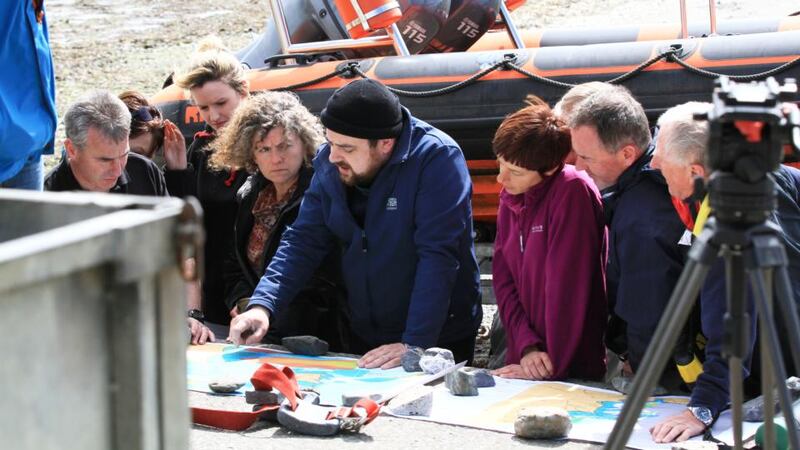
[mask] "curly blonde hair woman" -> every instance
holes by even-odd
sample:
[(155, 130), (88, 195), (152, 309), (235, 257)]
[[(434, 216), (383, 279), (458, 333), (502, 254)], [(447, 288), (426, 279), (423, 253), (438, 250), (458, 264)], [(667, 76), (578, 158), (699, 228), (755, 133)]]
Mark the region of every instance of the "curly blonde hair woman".
[(256, 95), (245, 101), (238, 109), (226, 128), (213, 145), (214, 150), (210, 164), (219, 170), (227, 168), (243, 169), (252, 174), (259, 170), (256, 160), (254, 145), (263, 139), (273, 129), (280, 129), (285, 134), (296, 137), (303, 151), (303, 164), (309, 166), (317, 148), (324, 140), (319, 120), (302, 105), (296, 95), (286, 92), (267, 91)]
[[(320, 122), (300, 102), (294, 94), (283, 92), (264, 92), (250, 97), (241, 104), (225, 128), (214, 143), (210, 165), (217, 169), (245, 170), (251, 174), (237, 195), (238, 209), (235, 222), (234, 243), (235, 255), (226, 266), (228, 286), (224, 301), (232, 317), (247, 307), (250, 296), (276, 251), (284, 230), (293, 223), (299, 210), (301, 201), (313, 174), (311, 163), (318, 145), (324, 141)], [(299, 293), (284, 311), (278, 312), (264, 341), (270, 343), (278, 343), (282, 337), (297, 335), (315, 335), (329, 342), (331, 348), (342, 350), (345, 343), (341, 332), (344, 321), (343, 306), (343, 289), (337, 286), (339, 258), (331, 256), (329, 264), (323, 264), (307, 287)]]

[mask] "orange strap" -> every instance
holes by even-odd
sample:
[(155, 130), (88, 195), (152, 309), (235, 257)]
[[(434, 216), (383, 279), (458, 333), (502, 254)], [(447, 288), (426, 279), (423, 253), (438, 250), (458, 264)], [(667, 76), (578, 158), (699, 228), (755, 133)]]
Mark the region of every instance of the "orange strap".
[[(369, 423), (375, 419), (379, 415), (380, 409), (380, 405), (368, 398), (362, 398), (355, 403), (352, 407), (338, 407), (330, 411), (327, 417), (328, 420), (335, 418), (343, 419), (350, 418), (365, 418), (364, 425)], [(367, 412), (365, 417), (358, 413), (357, 408), (361, 408)]]
[[(262, 412), (279, 409), (280, 405), (267, 405), (254, 412), (219, 410), (195, 407), (191, 408), (193, 423), (229, 430), (240, 431), (247, 429), (254, 423)], [(289, 400), (292, 410), (297, 408), (299, 396), (299, 387), (292, 369), (286, 366), (281, 370), (265, 362), (256, 371), (250, 380), (256, 390), (270, 390), (274, 387)]]

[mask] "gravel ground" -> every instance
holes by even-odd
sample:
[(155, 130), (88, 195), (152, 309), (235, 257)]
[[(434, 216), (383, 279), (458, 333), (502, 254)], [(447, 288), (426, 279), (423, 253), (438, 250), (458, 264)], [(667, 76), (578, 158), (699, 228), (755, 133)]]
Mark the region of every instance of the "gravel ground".
[[(195, 42), (202, 36), (216, 34), (231, 49), (241, 48), (258, 35), (270, 13), (267, 0), (134, 0), (46, 0), (56, 74), (58, 112), (61, 117), (68, 105), (88, 90), (101, 87), (117, 93), (131, 88), (150, 96), (158, 91), (167, 75), (182, 64), (191, 53)], [(287, 444), (304, 448), (379, 445), (386, 448), (476, 448), (521, 447), (574, 449), (597, 448), (586, 444), (561, 442), (555, 443), (522, 441), (506, 434), (384, 417), (364, 429), (364, 434), (323, 439), (295, 436), (275, 426), (258, 425), (244, 433), (227, 433), (199, 428), (192, 429), (191, 446), (195, 449), (237, 449), (281, 447)], [(532, 0), (512, 14), (520, 28), (597, 26), (613, 24), (675, 23), (679, 21), (678, 2), (674, 0)], [(800, 9), (796, 0), (729, 0), (718, 4), (718, 20), (784, 16)], [(689, 22), (707, 21), (707, 3), (696, 0), (688, 3)], [(190, 396), (192, 404), (209, 405), (217, 400), (193, 392)], [(479, 338), (477, 357), (478, 364), (485, 360), (487, 342)], [(484, 326), (489, 327), (495, 306), (485, 305)], [(51, 168), (58, 161), (57, 156), (46, 159), (46, 165)], [(57, 142), (63, 140), (63, 128), (59, 127)], [(230, 400), (219, 407), (234, 407)], [(283, 440), (292, 437), (291, 443)]]

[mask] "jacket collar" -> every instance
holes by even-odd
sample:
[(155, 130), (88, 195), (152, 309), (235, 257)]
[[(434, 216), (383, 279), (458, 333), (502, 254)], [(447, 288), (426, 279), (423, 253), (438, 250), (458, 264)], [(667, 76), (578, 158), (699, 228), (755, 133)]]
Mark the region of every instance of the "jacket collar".
[(564, 166), (560, 169), (549, 176), (544, 177), (541, 182), (533, 186), (523, 193), (519, 194), (510, 194), (504, 189), (501, 191), (500, 198), (509, 208), (515, 215), (520, 215), (523, 209), (535, 207), (546, 195), (553, 183), (553, 180), (561, 174)]
[[(65, 191), (83, 191), (87, 190), (83, 188), (75, 177), (67, 158), (65, 157), (56, 169), (58, 176), (58, 185), (52, 187), (56, 190)], [(127, 192), (127, 187), (129, 183), (129, 177), (126, 168), (123, 168), (121, 174), (116, 183), (109, 191), (111, 193), (123, 193)]]
[(403, 127), (400, 134), (397, 139), (391, 157), (387, 163), (387, 165), (402, 163), (406, 161), (410, 155), (414, 125), (410, 113), (407, 108), (401, 106), (403, 121)]
[(649, 178), (655, 182), (666, 186), (666, 181), (663, 177), (660, 172), (650, 167), (650, 163), (654, 150), (654, 140), (651, 143), (642, 155), (620, 175), (616, 184), (612, 185), (601, 191), (606, 225), (610, 224), (618, 202), (626, 190), (631, 188), (644, 178)]

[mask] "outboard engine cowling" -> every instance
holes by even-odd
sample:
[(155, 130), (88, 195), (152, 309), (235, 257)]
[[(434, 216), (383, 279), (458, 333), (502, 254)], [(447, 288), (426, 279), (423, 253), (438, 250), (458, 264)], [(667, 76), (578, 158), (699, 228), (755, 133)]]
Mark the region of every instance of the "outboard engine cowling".
[(423, 51), (440, 31), (447, 20), (449, 14), (451, 2), (450, 0), (399, 0), (403, 14), (397, 25), (411, 54), (416, 54)]
[(431, 42), (425, 53), (441, 53), (466, 51), (493, 26), (496, 20), (499, 9), (499, 0), (451, 0), (450, 12), (446, 22), (440, 31)]

